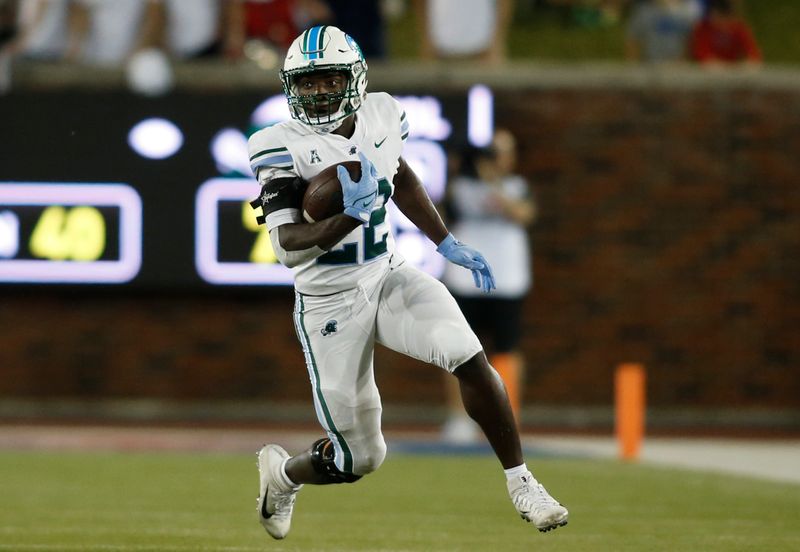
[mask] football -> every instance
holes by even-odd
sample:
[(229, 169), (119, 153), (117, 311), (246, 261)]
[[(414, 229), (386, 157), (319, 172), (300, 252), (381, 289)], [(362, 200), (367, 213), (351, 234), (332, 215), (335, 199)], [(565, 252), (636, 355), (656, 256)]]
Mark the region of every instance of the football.
[[(315, 222), (325, 219), (342, 212), (344, 208), (342, 188), (337, 175), (337, 165), (333, 165), (324, 169), (309, 181), (305, 191), (302, 203), (303, 217), (308, 222)], [(347, 161), (341, 163), (348, 171), (352, 180), (357, 181), (361, 179), (361, 163), (357, 161)]]

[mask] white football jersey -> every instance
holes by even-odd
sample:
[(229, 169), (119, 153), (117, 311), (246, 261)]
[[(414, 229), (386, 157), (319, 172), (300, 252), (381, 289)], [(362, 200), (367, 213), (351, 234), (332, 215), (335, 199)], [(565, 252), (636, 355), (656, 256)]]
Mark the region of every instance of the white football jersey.
[[(403, 145), (408, 136), (408, 122), (401, 105), (388, 93), (370, 93), (355, 116), (355, 129), (352, 137), (348, 138), (335, 134), (319, 134), (311, 127), (294, 120), (283, 122), (256, 132), (248, 140), (251, 168), (262, 186), (273, 179), (299, 176), (303, 180), (308, 181), (327, 167), (347, 161), (358, 161), (358, 151), (362, 152), (377, 168), (379, 183), (378, 197), (368, 226), (357, 227), (326, 253), (315, 259), (294, 268), (296, 290), (311, 295), (324, 295), (356, 287), (360, 281), (374, 273), (385, 269), (394, 250), (394, 240), (386, 215), (386, 205), (394, 190), (393, 179), (398, 167)], [(303, 195), (293, 194), (288, 188), (276, 189), (272, 192), (278, 195), (264, 210), (267, 225), (270, 230), (284, 224), (303, 222), (300, 203)]]

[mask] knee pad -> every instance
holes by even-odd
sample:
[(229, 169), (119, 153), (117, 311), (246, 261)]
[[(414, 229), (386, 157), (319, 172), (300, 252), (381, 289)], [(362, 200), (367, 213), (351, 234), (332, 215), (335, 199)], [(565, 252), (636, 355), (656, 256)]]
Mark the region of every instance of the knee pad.
[(386, 446), (382, 439), (381, 439), (372, 443), (370, 449), (367, 451), (361, 451), (357, 463), (360, 472), (366, 474), (374, 472), (381, 466), (386, 455)]
[(327, 483), (337, 484), (340, 483), (352, 483), (360, 479), (362, 476), (340, 471), (336, 466), (334, 460), (334, 448), (331, 440), (327, 438), (323, 438), (316, 441), (311, 447), (310, 451), (312, 467), (318, 473), (325, 477)]

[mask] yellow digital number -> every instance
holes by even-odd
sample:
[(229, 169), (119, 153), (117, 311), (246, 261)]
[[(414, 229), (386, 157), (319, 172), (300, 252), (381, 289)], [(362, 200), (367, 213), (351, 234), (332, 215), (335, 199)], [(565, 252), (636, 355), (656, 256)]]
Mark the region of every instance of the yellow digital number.
[(102, 257), (106, 244), (106, 226), (104, 218), (97, 208), (80, 206), (67, 209), (61, 206), (52, 206), (45, 209), (37, 222), (30, 239), (29, 247), (34, 256), (52, 260), (94, 261)]
[(93, 261), (99, 259), (105, 250), (106, 242), (106, 228), (105, 221), (101, 213), (96, 208), (85, 206), (72, 208), (68, 214), (65, 229), (70, 245), (72, 259), (78, 261)]
[(243, 225), (247, 230), (257, 233), (256, 239), (250, 253), (249, 260), (254, 263), (271, 264), (278, 262), (277, 257), (274, 252), (266, 225), (259, 225), (256, 220), (256, 215), (249, 202), (242, 202), (242, 221)]
[(66, 208), (59, 206), (52, 206), (45, 209), (38, 221), (31, 236), (30, 243), (30, 250), (34, 256), (54, 260), (62, 260), (67, 258), (68, 250), (63, 234), (64, 221), (66, 217)]

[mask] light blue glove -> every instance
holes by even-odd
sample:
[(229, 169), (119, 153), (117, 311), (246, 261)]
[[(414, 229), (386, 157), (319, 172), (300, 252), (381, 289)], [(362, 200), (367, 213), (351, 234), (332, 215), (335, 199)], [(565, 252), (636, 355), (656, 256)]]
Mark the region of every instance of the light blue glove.
[(452, 234), (449, 234), (437, 247), (437, 251), (451, 262), (471, 270), (476, 287), (480, 288), (485, 292), (489, 292), (495, 288), (494, 278), (490, 267), (487, 261), (478, 251), (458, 242)]
[(361, 179), (357, 182), (353, 182), (348, 172), (343, 166), (339, 165), (337, 169), (337, 175), (342, 187), (343, 193), (344, 213), (360, 221), (364, 224), (368, 224), (377, 196), (378, 189), (377, 172), (376, 168), (366, 157), (363, 153), (359, 152), (359, 156), (361, 163)]

